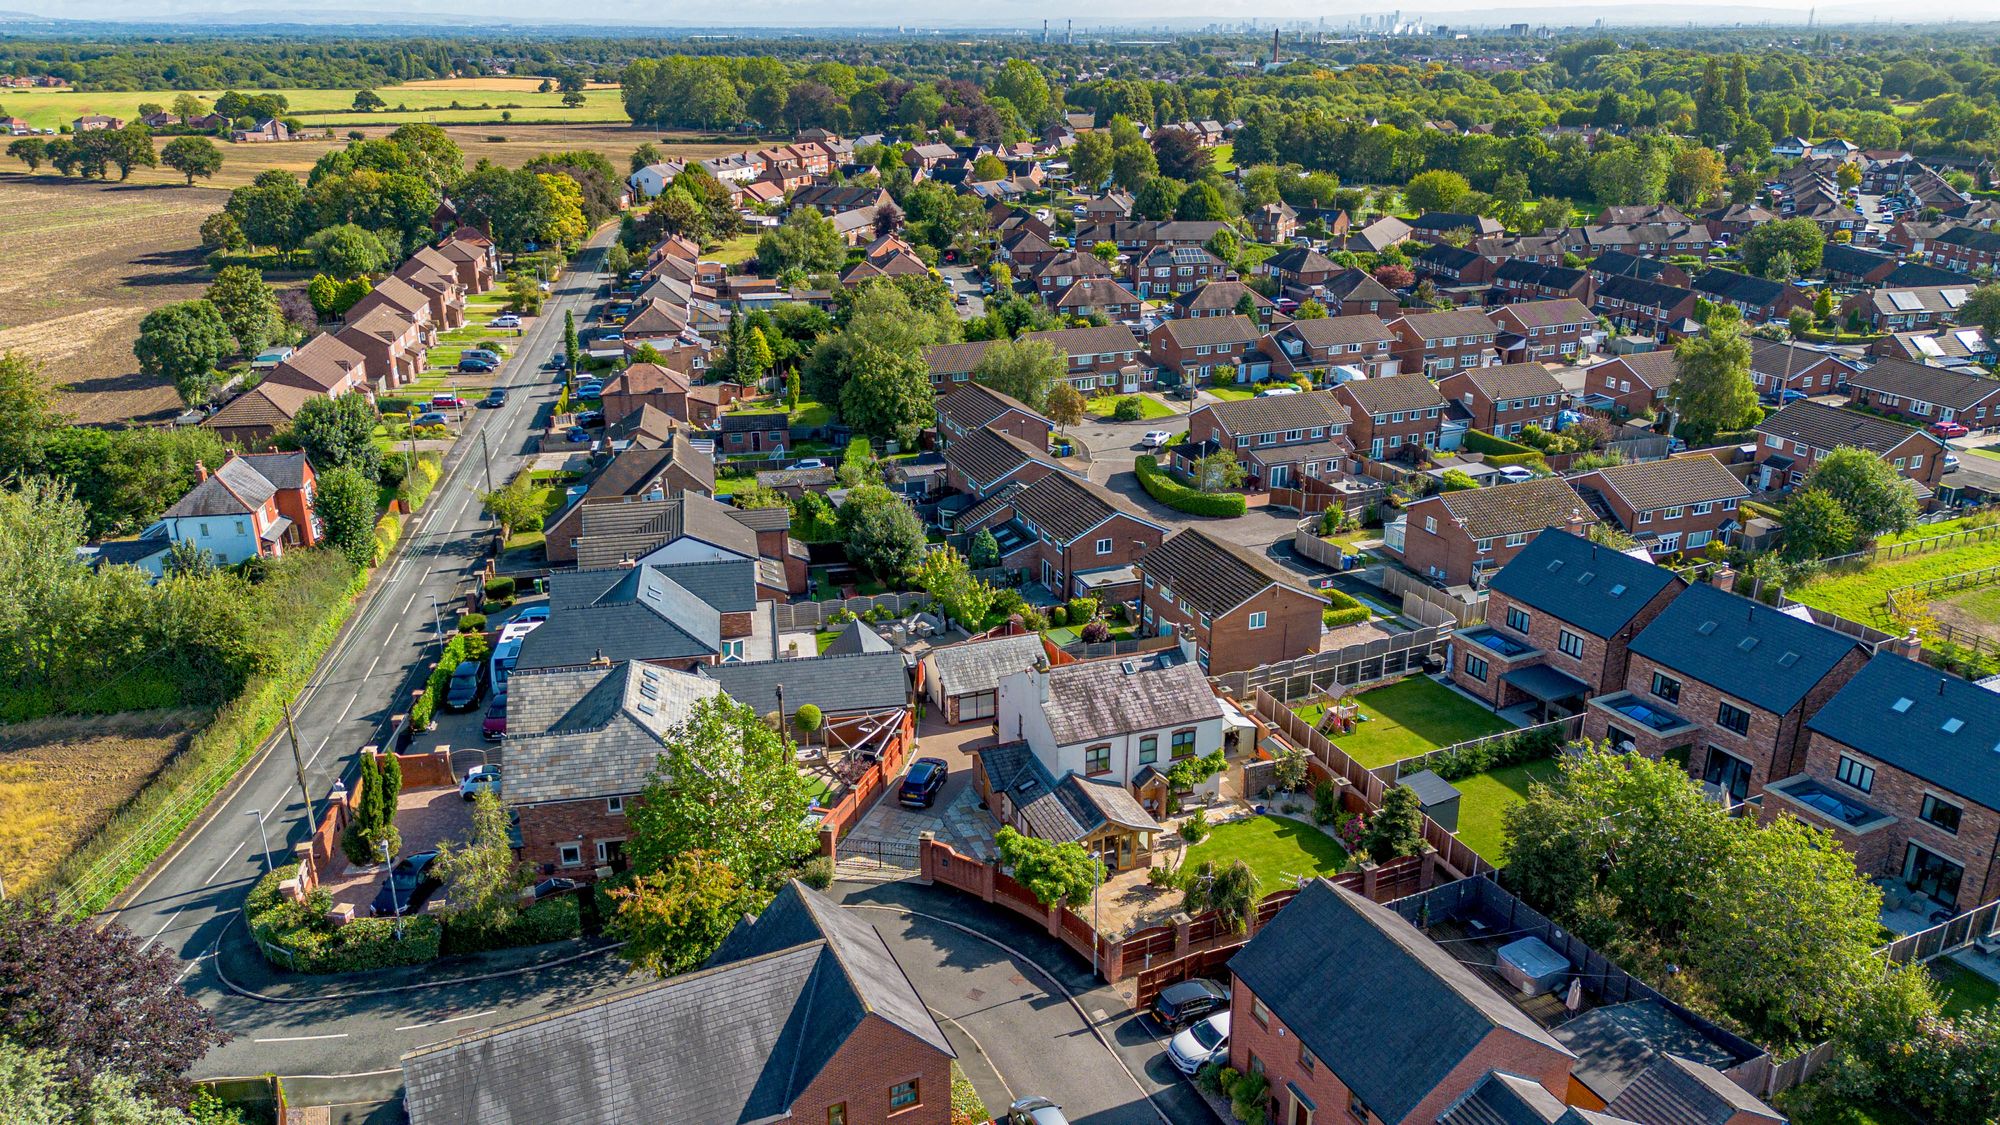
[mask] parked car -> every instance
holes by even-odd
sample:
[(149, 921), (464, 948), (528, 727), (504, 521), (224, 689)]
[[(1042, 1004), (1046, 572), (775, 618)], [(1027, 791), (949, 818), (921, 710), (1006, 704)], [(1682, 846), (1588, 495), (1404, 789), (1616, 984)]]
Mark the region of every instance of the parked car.
[(580, 426), (573, 425), (566, 430), (565, 435), (567, 441), (572, 444), (585, 443), (592, 441), (589, 431)]
[(462, 373), (492, 373), (495, 369), (495, 363), (474, 357), (462, 357), (456, 369)]
[(488, 349), (475, 347), (463, 349), (461, 353), (462, 358), (473, 358), (495, 363), (499, 362), (502, 357), (499, 353)]
[(483, 687), (483, 670), (486, 662), (480, 660), (464, 660), (455, 667), (450, 677), (445, 697), (445, 706), (448, 711), (461, 712), (471, 710), (477, 703)]
[(472, 768), (462, 780), (459, 789), (461, 796), (464, 800), (471, 801), (481, 792), (488, 792), (497, 797), (500, 791), (501, 781), (500, 767), (491, 765), (481, 765)]
[(449, 426), (449, 420), (444, 413), (436, 411), (426, 411), (415, 418), (411, 424), (418, 427), (437, 426)]
[(482, 408), (496, 408), (504, 405), (506, 397), (506, 389), (499, 387), (493, 387), (479, 403)]
[(582, 398), (602, 398), (602, 383), (592, 380), (579, 383), (575, 389), (575, 397)]
[(1230, 1013), (1223, 1011), (1209, 1016), (1191, 1025), (1174, 1036), (1167, 1047), (1167, 1055), (1172, 1065), (1183, 1074), (1192, 1076), (1204, 1065), (1213, 1060), (1228, 1058)]
[(1172, 439), (1172, 434), (1166, 431), (1155, 430), (1146, 433), (1141, 437), (1140, 445), (1142, 449), (1156, 450), (1165, 448)]
[(489, 326), (497, 328), (518, 328), (521, 324), (520, 316), (512, 313), (504, 313), (489, 322)]
[(1045, 1097), (1031, 1096), (1018, 1099), (1011, 1103), (1004, 1117), (995, 1125), (1069, 1125), (1069, 1120), (1056, 1103)]
[(798, 470), (826, 468), (826, 462), (820, 458), (805, 458), (793, 464), (790, 468)]
[(1943, 463), (1944, 467), (1947, 472), (1957, 468), (1959, 464), (1959, 460), (1955, 454), (1949, 453), (1943, 454)]
[(1531, 470), (1519, 465), (1499, 466), (1495, 473), (1503, 480), (1510, 483), (1518, 483), (1534, 479), (1535, 475)]
[(1196, 978), (1166, 986), (1155, 999), (1151, 1008), (1151, 1014), (1156, 1021), (1171, 1030), (1177, 1030), (1218, 1011), (1227, 1011), (1230, 995), (1220, 983), (1206, 978)]
[(914, 760), (900, 785), (898, 792), (898, 802), (905, 807), (918, 808), (929, 808), (948, 778), (948, 766), (943, 760), (932, 757), (924, 757)]
[(1767, 393), (1764, 398), (1774, 405), (1781, 406), (1808, 397), (1806, 393), (1795, 389), (1787, 388)]
[(392, 916), (420, 911), (425, 901), (441, 884), (431, 870), (438, 853), (433, 851), (411, 855), (394, 865), (371, 904), (371, 912), (377, 916)]
[(497, 697), (490, 705), (482, 721), (482, 737), (489, 742), (502, 740), (506, 732), (506, 703), (504, 694)]
[(510, 619), (510, 624), (529, 622), (547, 621), (550, 616), (550, 607), (545, 603), (523, 608)]
[(1969, 433), (1968, 427), (1956, 421), (1940, 421), (1932, 424), (1928, 427), (1929, 431), (1940, 437), (1947, 438), (1953, 438), (1962, 437)]
[(439, 393), (431, 396), (430, 403), (431, 409), (441, 411), (461, 408), (464, 402), (456, 395), (451, 393)]
[(568, 366), (568, 360), (566, 352), (559, 351), (544, 365), (548, 369), (558, 371), (566, 370)]

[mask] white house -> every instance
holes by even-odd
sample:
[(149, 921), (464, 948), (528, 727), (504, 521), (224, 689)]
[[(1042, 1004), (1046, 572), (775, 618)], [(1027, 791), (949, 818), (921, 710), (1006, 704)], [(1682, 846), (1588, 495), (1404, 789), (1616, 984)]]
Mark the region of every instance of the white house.
[(683, 162), (667, 161), (644, 166), (628, 177), (628, 184), (636, 198), (651, 199), (660, 195), (686, 167)]
[[(1177, 762), (1221, 750), (1226, 729), (1225, 709), (1200, 668), (1171, 651), (1129, 658), (1092, 660), (1014, 673), (1000, 680), (998, 692), (999, 738), (1024, 742), (1050, 775), (1058, 779), (1073, 773), (1089, 779), (1113, 781), (1129, 789), (1142, 789)], [(1213, 776), (1198, 791), (1212, 795), (1220, 781)]]

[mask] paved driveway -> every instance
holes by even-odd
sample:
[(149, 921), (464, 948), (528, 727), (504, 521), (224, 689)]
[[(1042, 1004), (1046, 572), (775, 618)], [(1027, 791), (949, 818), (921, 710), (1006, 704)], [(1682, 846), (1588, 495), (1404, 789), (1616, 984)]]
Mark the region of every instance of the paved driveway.
[(927, 716), (919, 726), (917, 757), (937, 757), (946, 762), (949, 771), (946, 784), (931, 807), (923, 809), (905, 809), (897, 802), (893, 783), (842, 839), (838, 852), (848, 870), (858, 870), (873, 862), (884, 866), (913, 866), (918, 837), (927, 830), (962, 853), (991, 855), (997, 823), (980, 805), (973, 783), (973, 749), (991, 739), (991, 725), (980, 723), (952, 727), (933, 716)]
[[(1142, 451), (1138, 444), (1145, 433), (1156, 429), (1178, 434), (1187, 430), (1186, 413), (1174, 417), (1119, 423), (1092, 419), (1069, 430), (1089, 450), (1088, 477), (1126, 498), (1155, 521), (1171, 529), (1198, 525), (1212, 535), (1269, 554), (1273, 544), (1290, 541), (1298, 518), (1295, 512), (1252, 508), (1241, 518), (1221, 519), (1189, 515), (1155, 501), (1143, 490), (1132, 468)], [(1188, 404), (1171, 397), (1168, 401), (1183, 411)], [(1215, 401), (1204, 393), (1197, 405)], [(1283, 562), (1287, 552), (1271, 556)]]

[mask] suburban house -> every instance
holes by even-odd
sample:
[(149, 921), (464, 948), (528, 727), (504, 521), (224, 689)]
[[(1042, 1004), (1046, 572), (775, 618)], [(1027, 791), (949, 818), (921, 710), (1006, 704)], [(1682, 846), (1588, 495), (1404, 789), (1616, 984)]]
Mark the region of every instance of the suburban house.
[(1114, 275), (1112, 267), (1086, 250), (1065, 250), (1035, 268), (1032, 281), (1037, 293), (1045, 301), (1052, 301), (1078, 281), (1090, 278), (1112, 279)]
[(1674, 350), (1667, 349), (1631, 353), (1590, 366), (1586, 371), (1583, 392), (1578, 402), (1588, 408), (1626, 416), (1664, 410), (1670, 386), (1680, 373)]
[(1033, 408), (1011, 396), (982, 384), (967, 382), (937, 399), (936, 406), (939, 446), (947, 450), (952, 441), (977, 431), (989, 428), (1012, 435), (1039, 449), (1046, 449), (1054, 425)]
[(705, 429), (713, 423), (713, 417), (698, 420), (690, 415), (689, 393), (694, 384), (689, 373), (651, 362), (633, 363), (611, 377), (603, 386), (601, 408), (607, 424), (616, 424), (645, 405), (650, 405), (671, 417)]
[(1225, 316), (1166, 320), (1153, 329), (1147, 340), (1147, 350), (1153, 362), (1191, 383), (1211, 377), (1219, 366), (1240, 367), (1249, 351), (1262, 334), (1255, 322), (1239, 314)]
[(1477, 214), (1446, 212), (1426, 212), (1411, 220), (1407, 220), (1414, 239), (1435, 244), (1447, 244), (1456, 240), (1454, 236), (1459, 232), (1464, 232), (1466, 241), (1505, 234), (1503, 225), (1495, 219)]
[(947, 488), (983, 499), (1010, 483), (1029, 484), (1050, 473), (1064, 471), (1047, 451), (1046, 444), (1023, 440), (1008, 432), (982, 427), (952, 441), (944, 453)]
[(776, 635), (767, 613), (759, 612), (756, 559), (738, 556), (697, 561), (672, 561), (553, 572), (548, 579), (550, 617), (522, 640), (515, 670), (575, 667), (597, 660), (642, 661), (650, 665), (687, 670), (706, 663), (776, 659)]
[(286, 549), (313, 547), (322, 542), (325, 533), (314, 508), (317, 476), (303, 452), (236, 454), (231, 452), (214, 472), (197, 465), (197, 484), (141, 533), (136, 544), (118, 547), (118, 561), (135, 563), (157, 577), (162, 574), (167, 552), (174, 544), (185, 543), (205, 553), (219, 566), (232, 566), (254, 557), (280, 557)]
[(977, 721), (994, 722), (998, 713), (998, 690), (1000, 682), (1009, 675), (1031, 668), (1048, 658), (1042, 638), (1034, 632), (983, 638), (930, 649), (920, 660), (917, 673), (920, 690), (937, 709), (944, 722), (954, 725)]
[(581, 539), (583, 514), (588, 508), (644, 500), (660, 500), (688, 493), (711, 497), (715, 486), (714, 461), (698, 451), (684, 434), (676, 433), (668, 442), (652, 448), (631, 448), (620, 451), (582, 487), (572, 487), (563, 507), (545, 525), (545, 559), (552, 565), (574, 564)]
[(1777, 220), (1780, 216), (1752, 202), (1731, 204), (1704, 214), (1702, 218), (1712, 240), (1719, 242), (1739, 240), (1753, 229)]
[(223, 440), (248, 448), (263, 448), (279, 430), (288, 429), (298, 413), (306, 403), (323, 396), (311, 390), (267, 380), (235, 397), (219, 410), (205, 418), (199, 425), (214, 432)]
[(582, 522), (574, 547), (579, 568), (594, 569), (625, 565), (627, 560), (640, 564), (746, 559), (756, 562), (755, 582), (770, 598), (781, 598), (806, 590), (807, 568), (804, 546), (789, 539), (789, 509), (739, 509), (691, 491), (664, 497), (649, 494), (622, 501), (580, 504)]
[(408, 314), (388, 304), (379, 304), (358, 315), (351, 309), (345, 326), (337, 335), (338, 341), (363, 357), (368, 375), (378, 394), (412, 381), (426, 369), (426, 337), (423, 327)]
[(1142, 515), (1127, 500), (1103, 486), (1068, 473), (1052, 473), (1019, 489), (1005, 489), (954, 519), (954, 530), (967, 535), (990, 529), (999, 545), (1001, 566), (1023, 571), (1059, 597), (1092, 595), (1108, 601), (1136, 601), (1139, 590), (1132, 564), (1139, 555), (1161, 544), (1167, 529)]
[(1282, 244), (1290, 241), (1298, 231), (1299, 219), (1297, 212), (1288, 204), (1281, 200), (1252, 208), (1246, 218), (1250, 225), (1253, 233), (1259, 241), (1272, 244)]
[(1119, 324), (1101, 327), (1091, 326), (1023, 333), (1018, 340), (1046, 344), (1066, 359), (1066, 379), (1086, 396), (1115, 390), (1128, 393), (1151, 388), (1153, 377), (1151, 368), (1138, 362), (1141, 349), (1132, 332)]
[(1247, 299), (1254, 309), (1253, 319), (1268, 327), (1277, 308), (1272, 301), (1241, 281), (1215, 281), (1176, 296), (1165, 311), (1174, 318), (1224, 316), (1240, 313), (1242, 302)]
[(1455, 684), (1500, 710), (1532, 701), (1557, 714), (1575, 713), (1585, 699), (1621, 688), (1626, 680), (1629, 641), (1667, 606), (1687, 584), (1671, 571), (1560, 529), (1547, 529), (1503, 567), (1489, 581), (1486, 622), (1458, 630), (1451, 672)]
[(1892, 254), (1841, 243), (1827, 243), (1823, 251), (1819, 274), (1829, 282), (1849, 284), (1881, 285), (1891, 275), (1899, 263), (1899, 259)]
[(791, 443), (790, 415), (783, 410), (726, 412), (715, 420), (712, 428), (717, 456), (758, 453), (767, 453), (782, 457)]
[(1249, 480), (1261, 488), (1299, 487), (1300, 476), (1318, 476), (1337, 468), (1354, 450), (1344, 435), (1350, 420), (1348, 409), (1330, 393), (1315, 391), (1223, 401), (1197, 408), (1188, 415), (1187, 439), (1170, 450), (1175, 460), (1185, 466), (1214, 452), (1229, 451), (1244, 465)]
[(1600, 283), (1616, 276), (1657, 283), (1678, 288), (1687, 288), (1691, 281), (1691, 275), (1679, 265), (1659, 259), (1639, 256), (1621, 251), (1605, 251), (1587, 263), (1587, 269)]
[(1131, 268), (1131, 287), (1142, 299), (1164, 299), (1178, 296), (1215, 281), (1223, 280), (1230, 272), (1229, 267), (1202, 246), (1159, 246), (1135, 258)]
[(364, 356), (333, 334), (322, 334), (314, 337), (282, 359), (264, 378), (259, 386), (282, 385), (300, 388), (318, 396), (333, 397), (356, 392), (367, 394), (371, 391), (371, 375)]
[(1532, 300), (1556, 298), (1574, 299), (1588, 306), (1594, 297), (1595, 281), (1586, 270), (1547, 264), (1524, 258), (1508, 258), (1496, 267), (1492, 281), (1492, 291), (1500, 300)]
[(1953, 320), (1970, 291), (1970, 281), (1962, 285), (1934, 285), (1878, 288), (1862, 291), (1849, 298), (1842, 307), (1848, 317), (1858, 320), (1866, 329), (1877, 332), (1896, 332), (1933, 328)]
[(1295, 246), (1280, 251), (1257, 265), (1254, 270), (1258, 275), (1275, 279), (1281, 292), (1288, 289), (1314, 290), (1325, 284), (1343, 269), (1319, 252), (1308, 247)]
[(1704, 271), (1693, 279), (1692, 290), (1715, 303), (1733, 306), (1743, 313), (1746, 323), (1753, 324), (1785, 319), (1795, 310), (1811, 311), (1812, 299), (1808, 292), (1788, 283), (1720, 268), (1712, 268)]
[(1596, 519), (1585, 500), (1561, 477), (1546, 477), (1476, 489), (1441, 493), (1408, 506), (1395, 529), (1385, 529), (1385, 545), (1399, 553), (1411, 571), (1455, 585), (1467, 585), (1506, 565), (1543, 531), (1552, 528), (1582, 534)]
[(1587, 350), (1587, 341), (1597, 326), (1597, 316), (1579, 301), (1569, 298), (1523, 301), (1493, 308), (1486, 315), (1501, 330), (1495, 345), (1504, 358), (1541, 362), (1568, 363)]
[(1112, 321), (1137, 320), (1144, 301), (1116, 280), (1109, 278), (1087, 278), (1075, 282), (1052, 299), (1050, 303), (1055, 312), (1065, 317), (1100, 317)]
[(1806, 721), (1807, 742), (1803, 772), (1765, 785), (1767, 815), (1781, 811), (1833, 832), (1852, 853), (1864, 875), (1898, 877), (1908, 889), (1929, 899), (1924, 915), (1939, 907), (1954, 915), (2000, 897), (2000, 768), (1992, 749), (2000, 743), (2000, 694), (1897, 653), (1880, 651)]
[(1694, 314), (1697, 295), (1692, 290), (1630, 276), (1616, 275), (1600, 279), (1597, 287), (1592, 310), (1611, 321), (1622, 332), (1638, 332), (1661, 338), (1679, 330)]
[(1935, 266), (1970, 275), (1993, 270), (2000, 262), (2000, 232), (1971, 226), (1955, 226), (1927, 242), (1924, 255)]
[(273, 142), (291, 140), (292, 136), (290, 128), (281, 120), (274, 118), (267, 118), (258, 121), (251, 127), (230, 130), (230, 141), (238, 143)]
[(1751, 349), (1751, 379), (1760, 395), (1776, 397), (1785, 389), (1806, 395), (1831, 393), (1853, 373), (1853, 366), (1836, 354), (1810, 347), (1751, 336), (1745, 338)]
[(388, 308), (399, 313), (418, 324), (425, 348), (434, 345), (437, 333), (448, 326), (444, 316), (433, 305), (431, 297), (399, 277), (392, 275), (379, 280), (370, 292), (350, 307), (344, 315), (350, 323), (378, 308)]
[(1427, 246), (1411, 260), (1411, 268), (1418, 277), (1431, 280), (1434, 285), (1442, 288), (1483, 285), (1491, 281), (1495, 265), (1473, 249), (1440, 243), (1434, 243)]
[(1708, 584), (1690, 585), (1632, 640), (1624, 689), (1589, 700), (1583, 731), (1585, 738), (1608, 741), (1614, 749), (1675, 761), (1734, 802), (1760, 792), (1771, 782), (1795, 774), (1803, 763), (1806, 741), (1805, 722), (1868, 661), (1868, 648), (1853, 638)]
[(1328, 600), (1308, 588), (1300, 577), (1281, 569), (1245, 547), (1215, 537), (1198, 527), (1184, 528), (1138, 559), (1136, 567), (1142, 583), (1141, 624), (1144, 634), (1176, 636), (1209, 674), (1218, 675), (1288, 660), (1317, 651), (1321, 634), (1321, 614)]
[(1919, 496), (1928, 498), (1943, 473), (1943, 442), (1922, 430), (1854, 411), (1802, 398), (1765, 417), (1755, 428), (1759, 438), (1756, 456), (1759, 468), (1752, 478), (1759, 491), (1802, 484), (1819, 459), (1837, 447), (1850, 446), (1871, 450), (1919, 485)]
[(85, 115), (74, 119), (71, 124), (73, 133), (80, 133), (105, 130), (115, 131), (124, 128), (124, 121), (118, 118), (104, 115)]
[(1496, 326), (1482, 313), (1472, 308), (1440, 311), (1407, 313), (1388, 320), (1389, 329), (1396, 339), (1392, 349), (1404, 372), (1421, 372), (1436, 378), (1459, 368), (1474, 368), (1486, 365), (1495, 358)]
[(1321, 301), (1331, 316), (1372, 315), (1387, 320), (1397, 315), (1401, 302), (1396, 293), (1374, 279), (1370, 274), (1357, 268), (1339, 269), (1319, 287), (1316, 298)]
[(1463, 405), (1470, 414), (1472, 427), (1499, 436), (1517, 435), (1529, 424), (1552, 431), (1565, 391), (1548, 369), (1539, 363), (1525, 362), (1475, 368), (1445, 375), (1437, 381), (1438, 393)]
[(1897, 358), (1885, 358), (1864, 369), (1846, 373), (1852, 401), (1923, 427), (1942, 422), (1956, 422), (1972, 430), (1984, 430), (2000, 421), (2000, 380)]
[(1965, 363), (1992, 363), (2000, 351), (1981, 329), (1974, 327), (1911, 331), (1889, 334), (1869, 345), (1868, 354), (1878, 357), (1906, 359), (1914, 362), (1947, 365), (1961, 365)]
[[(402, 1057), (407, 1111), (411, 1124), (562, 1125), (633, 1120), (860, 1125), (894, 1120), (899, 1125), (947, 1125), (954, 1050), (890, 950), (868, 921), (793, 881), (756, 917), (744, 917), (701, 969), (422, 1047)], [(687, 1066), (695, 1058), (732, 1060), (730, 1065)]]
[(1344, 249), (1358, 253), (1371, 253), (1378, 254), (1411, 239), (1413, 232), (1409, 225), (1395, 216), (1383, 215), (1357, 230), (1351, 231), (1345, 240)]
[(1316, 380), (1362, 376), (1370, 379), (1397, 374), (1401, 364), (1391, 351), (1395, 338), (1385, 323), (1371, 313), (1290, 321), (1269, 332), (1259, 343), (1259, 350), (1270, 360), (1272, 371), (1280, 376), (1303, 371), (1314, 373)]
[(1697, 453), (1672, 459), (1627, 463), (1592, 470), (1572, 478), (1571, 483), (1656, 558), (1699, 550), (1712, 541), (1722, 541), (1739, 526), (1737, 504), (1752, 495), (1748, 487), (1711, 455)]
[(1347, 435), (1360, 456), (1379, 461), (1401, 456), (1407, 451), (1437, 448), (1446, 402), (1435, 384), (1421, 374), (1412, 374), (1347, 381), (1333, 385), (1331, 395), (1349, 410), (1352, 420)]

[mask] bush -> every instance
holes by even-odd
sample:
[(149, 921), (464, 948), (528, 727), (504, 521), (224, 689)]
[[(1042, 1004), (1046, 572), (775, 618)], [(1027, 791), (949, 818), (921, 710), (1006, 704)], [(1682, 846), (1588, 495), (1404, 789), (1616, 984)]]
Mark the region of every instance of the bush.
[(1144, 417), (1144, 410), (1140, 400), (1137, 396), (1124, 396), (1117, 400), (1111, 413), (1111, 420), (1117, 422), (1137, 421)]
[(487, 599), (491, 601), (507, 601), (512, 599), (516, 592), (516, 580), (511, 577), (502, 576), (491, 579), (485, 584), (485, 594)]
[(485, 632), (487, 625), (487, 618), (485, 614), (470, 613), (460, 615), (456, 630), (461, 633), (474, 633)]
[(1174, 508), (1191, 514), (1224, 518), (1243, 516), (1246, 509), (1245, 497), (1239, 493), (1205, 493), (1176, 481), (1158, 466), (1156, 457), (1142, 456), (1135, 461), (1134, 470), (1144, 488), (1153, 498)]
[(1363, 603), (1339, 590), (1328, 589), (1323, 591), (1330, 603), (1322, 612), (1323, 625), (1327, 630), (1368, 621), (1372, 616), (1372, 611)]
[(1333, 823), (1341, 811), (1338, 787), (1329, 779), (1321, 779), (1315, 786), (1313, 792), (1316, 823), (1325, 826)]
[(1531, 453), (1536, 452), (1529, 447), (1504, 439), (1483, 431), (1469, 429), (1463, 436), (1462, 445), (1466, 451), (1492, 455), (1502, 455)]
[(820, 855), (808, 859), (799, 870), (798, 877), (802, 883), (816, 890), (827, 890), (834, 880), (834, 862), (831, 857)]
[(443, 955), (458, 955), (577, 939), (582, 936), (581, 913), (577, 897), (573, 894), (560, 894), (540, 901), (518, 912), (511, 923), (497, 929), (481, 929), (446, 917), (440, 947)]
[(1058, 627), (1066, 626), (1069, 622), (1068, 613), (1066, 607), (1058, 605), (1050, 609), (1047, 614), (1050, 625)]
[(823, 724), (824, 717), (820, 708), (813, 704), (808, 703), (800, 706), (796, 711), (794, 717), (794, 723), (801, 732), (808, 734), (816, 733)]
[(1110, 626), (1105, 621), (1093, 619), (1083, 626), (1080, 636), (1085, 643), (1098, 644), (1108, 642), (1111, 638)]
[(1185, 842), (1191, 846), (1199, 843), (1208, 836), (1211, 830), (1207, 822), (1205, 808), (1198, 805), (1181, 825), (1179, 832)]
[(1545, 730), (1530, 730), (1501, 735), (1452, 750), (1431, 760), (1428, 766), (1445, 780), (1455, 782), (1493, 769), (1552, 757), (1560, 745), (1560, 736), (1553, 727)]
[(491, 646), (484, 635), (479, 633), (462, 633), (447, 643), (420, 696), (412, 708), (410, 719), (412, 728), (416, 730), (427, 729), (435, 713), (435, 709), (445, 692), (452, 673), (462, 661), (483, 659), (489, 654)]
[(1096, 598), (1078, 596), (1070, 599), (1066, 607), (1070, 621), (1081, 624), (1089, 621), (1097, 615), (1099, 604)]
[(1486, 456), (1485, 463), (1497, 467), (1520, 465), (1544, 472), (1548, 471), (1543, 455), (1539, 452), (1531, 450), (1523, 453), (1492, 455)]
[(397, 940), (392, 918), (363, 918), (335, 928), (326, 917), (332, 898), (323, 888), (314, 890), (303, 903), (293, 902), (278, 890), (279, 884), (297, 874), (297, 864), (276, 868), (256, 884), (244, 903), (244, 916), (266, 959), (276, 967), (304, 973), (334, 973), (363, 971), (430, 962), (440, 956), (441, 927), (435, 915), (419, 914), (404, 919), (404, 938)]

